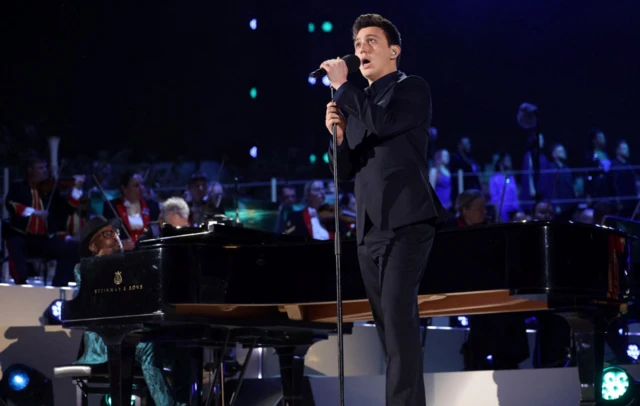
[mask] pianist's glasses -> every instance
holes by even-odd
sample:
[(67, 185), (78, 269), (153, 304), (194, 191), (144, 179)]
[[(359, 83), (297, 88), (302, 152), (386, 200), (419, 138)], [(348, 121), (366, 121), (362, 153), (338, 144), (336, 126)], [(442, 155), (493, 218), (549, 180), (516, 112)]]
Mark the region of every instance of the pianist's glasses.
[(113, 229), (111, 230), (105, 230), (100, 232), (96, 234), (92, 240), (92, 241), (95, 240), (96, 237), (101, 236), (104, 238), (111, 238), (115, 235), (114, 234), (119, 236), (120, 233), (118, 229), (114, 230)]

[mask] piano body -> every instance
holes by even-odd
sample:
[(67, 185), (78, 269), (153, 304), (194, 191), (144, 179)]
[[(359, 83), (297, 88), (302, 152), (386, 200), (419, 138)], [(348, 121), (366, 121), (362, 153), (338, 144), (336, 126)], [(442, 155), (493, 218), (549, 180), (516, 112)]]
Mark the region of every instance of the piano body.
[[(280, 357), (284, 405), (311, 404), (301, 400), (301, 388), (293, 383), (302, 381), (305, 353), (309, 346), (336, 332), (336, 298), (333, 242), (308, 240), (217, 224), (207, 229), (163, 229), (163, 237), (143, 242), (138, 250), (109, 256), (83, 259), (81, 265), (81, 286), (76, 297), (62, 306), (63, 326), (95, 331), (105, 339), (108, 349), (113, 404), (120, 406), (130, 398), (130, 374), (136, 340), (190, 340), (209, 346), (224, 346), (231, 343), (275, 347)], [(604, 335), (607, 323), (618, 315), (632, 298), (634, 282), (630, 267), (630, 236), (609, 228), (573, 223), (529, 222), (492, 225), (438, 231), (419, 293), (420, 317), (548, 310), (565, 317), (571, 327), (581, 386), (581, 405), (595, 405), (600, 395), (604, 353)], [(372, 320), (358, 267), (355, 240), (342, 241), (342, 279), (344, 332), (349, 335), (352, 322)]]

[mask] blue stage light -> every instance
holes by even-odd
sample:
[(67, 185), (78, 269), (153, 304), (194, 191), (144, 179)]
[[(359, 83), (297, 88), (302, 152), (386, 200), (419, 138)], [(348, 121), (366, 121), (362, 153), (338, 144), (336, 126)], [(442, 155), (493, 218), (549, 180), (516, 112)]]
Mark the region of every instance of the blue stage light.
[(24, 364), (14, 364), (3, 370), (3, 377), (0, 383), (0, 397), (10, 402), (7, 404), (24, 405), (53, 406), (53, 386), (51, 381), (43, 374), (39, 371)]
[(53, 301), (45, 310), (43, 314), (43, 318), (40, 320), (46, 325), (61, 325), (62, 323), (61, 318), (62, 320), (62, 310), (63, 300), (57, 300)]
[(29, 385), (30, 379), (28, 374), (25, 370), (19, 369), (15, 369), (9, 373), (8, 378), (9, 387), (15, 391), (21, 391), (25, 389)]
[(330, 86), (330, 81), (328, 77), (326, 76), (324, 76), (322, 80), (323, 84), (328, 87)]
[(458, 321), (462, 327), (468, 327), (469, 325), (469, 321), (467, 317), (465, 316), (458, 316)]
[(252, 148), (251, 146), (249, 153), (252, 158), (257, 158), (258, 154), (258, 150), (257, 146), (253, 146)]
[(61, 321), (61, 316), (62, 300), (58, 300), (53, 303), (52, 302), (51, 308), (52, 314), (56, 319)]
[(256, 30), (257, 28), (257, 18), (256, 20), (255, 18), (250, 21), (249, 25), (252, 30)]
[(315, 85), (317, 81), (317, 79), (313, 77), (310, 76), (308, 79), (309, 84), (311, 85)]

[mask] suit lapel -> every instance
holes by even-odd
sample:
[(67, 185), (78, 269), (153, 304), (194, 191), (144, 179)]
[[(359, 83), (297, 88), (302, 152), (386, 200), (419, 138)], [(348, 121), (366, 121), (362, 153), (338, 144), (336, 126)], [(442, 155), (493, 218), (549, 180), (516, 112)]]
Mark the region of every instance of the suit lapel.
[[(368, 132), (362, 124), (356, 120), (347, 120), (347, 143), (350, 149), (355, 149), (364, 139), (368, 134)], [(405, 74), (399, 72), (395, 80), (389, 83), (387, 87), (379, 91), (374, 97), (373, 102), (378, 105), (387, 107), (391, 98), (396, 84), (406, 78)]]

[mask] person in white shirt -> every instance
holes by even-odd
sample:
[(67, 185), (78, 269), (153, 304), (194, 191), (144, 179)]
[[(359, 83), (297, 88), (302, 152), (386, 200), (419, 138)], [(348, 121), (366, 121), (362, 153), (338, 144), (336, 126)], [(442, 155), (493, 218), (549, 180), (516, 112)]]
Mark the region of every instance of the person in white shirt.
[[(301, 211), (293, 212), (288, 215), (285, 227), (285, 234), (303, 237), (309, 237), (315, 240), (328, 240), (333, 239), (335, 234), (333, 228), (334, 221), (333, 212), (333, 206), (326, 203), (325, 184), (320, 180), (312, 180), (305, 185), (304, 190), (304, 200), (306, 207)], [(346, 224), (341, 223), (341, 232), (347, 232)]]

